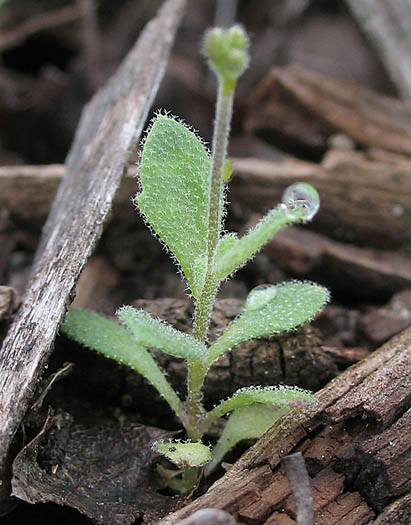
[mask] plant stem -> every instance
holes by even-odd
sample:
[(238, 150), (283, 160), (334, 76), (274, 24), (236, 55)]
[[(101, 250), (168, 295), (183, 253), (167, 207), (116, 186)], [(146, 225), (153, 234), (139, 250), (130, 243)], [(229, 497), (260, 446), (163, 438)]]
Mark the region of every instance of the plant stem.
[(203, 291), (195, 306), (194, 329), (193, 335), (201, 341), (205, 341), (212, 308), (219, 282), (213, 275), (213, 265), (215, 253), (222, 227), (224, 182), (223, 177), (223, 168), (225, 160), (232, 113), (233, 97), (234, 90), (227, 87), (226, 83), (218, 76), (219, 85), (212, 148), (212, 155), (210, 173), (210, 186), (208, 232), (207, 246), (208, 250), (207, 271)]
[[(218, 75), (218, 94), (212, 148), (212, 153), (210, 173), (210, 185), (208, 231), (207, 245), (208, 251), (207, 269), (204, 287), (200, 298), (196, 301), (194, 319), (194, 328), (193, 333), (194, 337), (203, 342), (206, 340), (208, 327), (212, 308), (219, 284), (219, 280), (215, 278), (213, 271), (213, 265), (217, 244), (221, 233), (224, 202), (223, 197), (224, 188), (223, 169), (225, 160), (232, 113), (233, 97), (233, 86), (227, 87), (227, 83)], [(208, 368), (207, 366), (192, 364), (188, 369), (188, 395), (186, 403), (188, 426), (194, 429), (198, 428), (200, 420), (206, 414), (201, 403), (201, 391)]]

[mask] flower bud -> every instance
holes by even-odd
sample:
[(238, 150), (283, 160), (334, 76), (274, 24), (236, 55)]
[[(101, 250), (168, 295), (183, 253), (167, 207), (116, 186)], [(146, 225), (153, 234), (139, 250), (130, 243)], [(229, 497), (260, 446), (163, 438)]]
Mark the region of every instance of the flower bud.
[(249, 45), (248, 37), (242, 27), (237, 25), (227, 30), (219, 28), (214, 28), (208, 31), (205, 38), (204, 47), (204, 54), (208, 59), (209, 65), (230, 89), (234, 89), (237, 79), (244, 71), (248, 65), (249, 61), (248, 45)]

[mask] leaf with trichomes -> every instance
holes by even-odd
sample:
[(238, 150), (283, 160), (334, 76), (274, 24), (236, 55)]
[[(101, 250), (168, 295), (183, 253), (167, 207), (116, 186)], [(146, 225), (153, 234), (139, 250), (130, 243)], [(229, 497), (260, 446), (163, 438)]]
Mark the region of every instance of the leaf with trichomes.
[(290, 409), (287, 407), (281, 407), (259, 404), (255, 404), (237, 409), (231, 414), (217, 443), (213, 449), (212, 459), (207, 465), (205, 469), (205, 476), (209, 475), (223, 458), (227, 452), (233, 448), (238, 443), (243, 440), (250, 439), (258, 439), (283, 415)]
[(232, 234), (225, 235), (220, 239), (213, 265), (213, 271), (216, 278), (221, 280), (227, 277), (243, 265), (251, 258), (282, 228), (291, 224), (305, 222), (312, 219), (319, 207), (320, 200), (317, 191), (310, 185), (306, 183), (297, 183), (286, 189), (283, 196), (283, 203), (270, 211), (259, 221), (255, 227), (249, 230), (247, 234), (238, 239)]
[(124, 306), (118, 310), (116, 314), (132, 335), (136, 341), (146, 347), (158, 349), (172, 356), (185, 359), (189, 361), (200, 361), (206, 359), (207, 355), (207, 347), (190, 335), (184, 333), (176, 329), (164, 321), (154, 318), (148, 313), (142, 310), (138, 310), (130, 306)]
[(208, 229), (210, 156), (201, 140), (183, 124), (163, 114), (157, 115), (145, 140), (139, 169), (142, 191), (135, 198), (140, 210), (148, 223), (175, 256), (186, 278), (192, 293), (196, 299), (200, 296), (204, 284), (207, 262), (207, 235)]
[(322, 309), (329, 299), (329, 293), (327, 289), (319, 285), (307, 282), (292, 281), (278, 285), (262, 285), (251, 291), (245, 303), (243, 311), (239, 317), (229, 325), (226, 330), (209, 349), (210, 355), (209, 359), (211, 363), (227, 350), (240, 343), (251, 339), (287, 331), (296, 327), (312, 319), (316, 313)]
[(213, 450), (213, 456), (211, 462), (207, 465), (205, 473), (209, 474), (221, 460), (227, 452), (239, 442), (246, 439), (258, 439), (282, 416), (293, 408), (301, 408), (317, 401), (316, 397), (309, 392), (295, 387), (281, 386), (279, 387), (252, 387), (240, 389), (229, 399), (224, 401), (208, 414), (209, 418), (214, 412), (214, 416), (221, 415), (227, 412), (233, 410), (216, 445)]
[(297, 387), (285, 386), (281, 386), (275, 387), (269, 386), (267, 387), (247, 387), (237, 390), (231, 398), (223, 401), (207, 414), (207, 421), (211, 422), (227, 413), (242, 407), (248, 406), (257, 403), (270, 405), (279, 408), (289, 408), (295, 404), (295, 406), (314, 403), (317, 401), (316, 397), (308, 391)]
[(116, 323), (94, 312), (70, 308), (67, 313), (64, 322), (60, 328), (63, 333), (79, 343), (137, 371), (143, 376), (156, 388), (177, 414), (182, 414), (182, 403), (167, 380), (148, 350), (135, 340), (130, 332)]
[(189, 442), (171, 441), (167, 442), (161, 441), (156, 441), (153, 446), (154, 449), (165, 456), (176, 465), (180, 468), (200, 467), (207, 463), (211, 458), (211, 451), (209, 447), (199, 442)]

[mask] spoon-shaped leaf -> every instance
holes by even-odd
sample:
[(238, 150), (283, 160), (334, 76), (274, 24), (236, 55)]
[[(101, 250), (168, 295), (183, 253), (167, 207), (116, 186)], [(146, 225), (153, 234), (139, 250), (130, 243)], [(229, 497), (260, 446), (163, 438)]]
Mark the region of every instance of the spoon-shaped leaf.
[(209, 185), (210, 156), (201, 140), (183, 124), (163, 114), (158, 114), (155, 119), (145, 141), (139, 169), (142, 191), (135, 198), (140, 210), (149, 224), (175, 256), (183, 271), (194, 297), (199, 298), (204, 283), (207, 261), (207, 241)]
[(149, 352), (133, 338), (132, 334), (118, 324), (94, 312), (70, 308), (60, 329), (63, 333), (79, 343), (137, 371), (147, 379), (160, 393), (178, 415), (182, 414), (182, 403), (160, 369), (158, 365)]
[(319, 285), (306, 282), (294, 281), (277, 285), (261, 285), (250, 292), (240, 316), (230, 324), (226, 330), (209, 349), (210, 355), (209, 360), (210, 364), (222, 354), (229, 349), (243, 341), (286, 331), (294, 328), (312, 319), (316, 313), (322, 309), (329, 299), (329, 293), (327, 289)]

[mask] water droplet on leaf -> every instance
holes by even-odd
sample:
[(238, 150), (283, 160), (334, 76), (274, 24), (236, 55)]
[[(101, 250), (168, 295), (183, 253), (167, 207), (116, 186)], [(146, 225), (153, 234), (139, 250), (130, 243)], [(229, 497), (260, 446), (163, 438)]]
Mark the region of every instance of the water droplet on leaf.
[(311, 220), (319, 209), (320, 201), (318, 193), (312, 185), (305, 183), (297, 183), (288, 187), (283, 194), (282, 199), (282, 203), (286, 206), (288, 215), (292, 218), (301, 218), (307, 220)]

